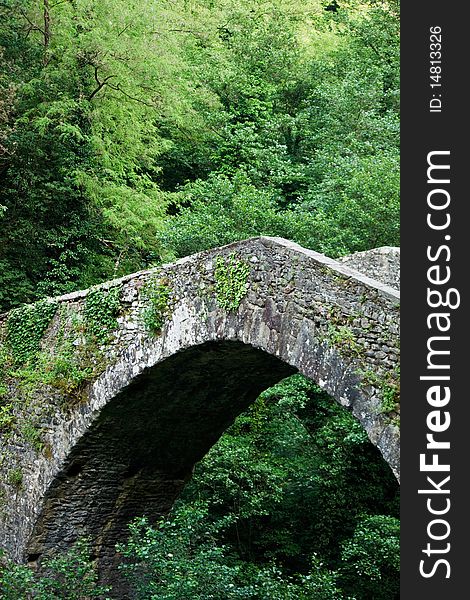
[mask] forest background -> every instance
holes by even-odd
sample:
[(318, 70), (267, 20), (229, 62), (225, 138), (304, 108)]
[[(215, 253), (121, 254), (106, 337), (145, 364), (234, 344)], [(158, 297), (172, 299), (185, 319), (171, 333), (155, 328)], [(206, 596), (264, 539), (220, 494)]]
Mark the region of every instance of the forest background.
[[(385, 245), (399, 245), (399, 3), (395, 0), (272, 0), (256, 2), (245, 0), (0, 0), (0, 312), (44, 297), (65, 293), (202, 250), (256, 235), (281, 236), (333, 257)], [(140, 599), (231, 598), (388, 599), (398, 597), (398, 491), (393, 477), (356, 422), (309, 382), (296, 375), (264, 393), (246, 415), (241, 416), (200, 465), (173, 513), (155, 528), (144, 521), (132, 523), (128, 545), (120, 550), (127, 559), (127, 573)], [(48, 577), (38, 578), (25, 568), (5, 564), (0, 573), (0, 597), (8, 599), (102, 597), (84, 542), (69, 555), (55, 558)]]

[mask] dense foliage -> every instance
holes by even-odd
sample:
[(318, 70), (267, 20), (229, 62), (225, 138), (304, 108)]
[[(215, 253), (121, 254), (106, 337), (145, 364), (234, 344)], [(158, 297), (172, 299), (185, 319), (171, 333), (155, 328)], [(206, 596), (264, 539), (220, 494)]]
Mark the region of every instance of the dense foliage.
[(97, 575), (89, 559), (89, 551), (85, 540), (80, 540), (69, 552), (50, 558), (44, 566), (48, 573), (40, 577), (36, 576), (31, 569), (12, 563), (6, 563), (2, 566), (2, 559), (0, 555), (0, 599), (5, 600), (29, 600), (33, 598), (37, 600), (87, 600), (93, 598), (103, 598), (108, 589), (97, 584)]
[(398, 562), (399, 556), (397, 483), (356, 420), (312, 383), (299, 376), (294, 376), (262, 394), (248, 412), (240, 417), (196, 468), (193, 478), (170, 516), (154, 529), (141, 520), (132, 525), (130, 541), (123, 551), (132, 563), (126, 569), (142, 589), (142, 598), (150, 598), (149, 589), (159, 598), (184, 598), (199, 593), (198, 598), (281, 598), (383, 600), (398, 597)]
[[(263, 393), (247, 412), (241, 415), (197, 467), (192, 479), (169, 516), (153, 527), (143, 517), (130, 524), (130, 540), (119, 549), (125, 559), (123, 572), (131, 582), (137, 598), (167, 600), (244, 598), (248, 599), (365, 600), (390, 600), (398, 597), (399, 545), (398, 516), (398, 486), (391, 472), (356, 420), (311, 382), (299, 376), (293, 376)], [(35, 581), (27, 567), (15, 567), (0, 574), (0, 582), (10, 594), (5, 596), (8, 600), (19, 600), (24, 579), (34, 589), (42, 590), (52, 577)], [(52, 565), (63, 565), (66, 577), (74, 578), (74, 560), (81, 559), (85, 570), (86, 546), (80, 545), (77, 552), (55, 560)], [(87, 570), (83, 585), (94, 582)], [(63, 582), (63, 574), (57, 584), (59, 590)]]
[(171, 1), (79, 0), (52, 3), (47, 0), (1, 0), (0, 9), (0, 311), (31, 300), (76, 289), (177, 256), (258, 234), (280, 235), (334, 256), (385, 244), (398, 244), (398, 6), (393, 0), (345, 0), (337, 10), (325, 10), (324, 2), (224, 0)]
[[(112, 277), (254, 235), (283, 236), (333, 257), (382, 245), (398, 245), (399, 17), (397, 0), (309, 0), (136, 0), (0, 0), (0, 312), (27, 302), (89, 286)], [(396, 481), (356, 422), (310, 382), (296, 376), (263, 393), (247, 413), (242, 415), (196, 468), (195, 474), (171, 514), (155, 526), (142, 519), (131, 524), (129, 541), (119, 549), (125, 560), (123, 571), (140, 599), (156, 599), (391, 600), (398, 597), (398, 517)], [(7, 600), (107, 597), (98, 585), (85, 541), (72, 550), (50, 560), (42, 576), (0, 558), (0, 598)], [(244, 290), (244, 264), (218, 264), (217, 292), (220, 305), (235, 311)], [(87, 309), (97, 340), (106, 335), (115, 319), (113, 292), (104, 299), (91, 293)], [(146, 315), (146, 325), (157, 334), (172, 297), (166, 282), (158, 280), (146, 292), (152, 308)], [(44, 314), (34, 315), (23, 306), (10, 314), (16, 329), (33, 318), (39, 340), (53, 304), (43, 303)], [(37, 340), (16, 339), (18, 362), (35, 354)], [(0, 432), (9, 426), (10, 412), (2, 405), (0, 381)]]

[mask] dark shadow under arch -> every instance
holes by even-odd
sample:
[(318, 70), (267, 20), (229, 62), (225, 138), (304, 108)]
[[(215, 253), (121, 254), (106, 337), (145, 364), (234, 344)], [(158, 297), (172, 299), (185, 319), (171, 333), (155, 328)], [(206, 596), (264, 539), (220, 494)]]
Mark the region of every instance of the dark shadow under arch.
[(28, 548), (28, 555), (36, 559), (43, 554), (67, 548), (79, 537), (88, 536), (92, 539), (104, 578), (109, 580), (115, 569), (115, 544), (126, 538), (128, 522), (137, 516), (145, 514), (154, 519), (168, 511), (191, 474), (194, 464), (202, 458), (239, 414), (245, 410), (264, 390), (297, 371), (276, 357), (239, 341), (209, 342), (181, 351), (145, 371), (103, 408), (93, 425), (72, 450), (64, 467), (50, 488)]

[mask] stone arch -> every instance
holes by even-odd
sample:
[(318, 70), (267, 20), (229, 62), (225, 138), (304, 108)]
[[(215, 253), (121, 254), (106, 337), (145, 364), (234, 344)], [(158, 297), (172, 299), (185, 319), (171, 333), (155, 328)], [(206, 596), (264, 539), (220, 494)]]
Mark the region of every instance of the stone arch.
[[(286, 241), (272, 238), (256, 238), (192, 256), (157, 270), (138, 273), (104, 285), (104, 289), (119, 286), (123, 311), (109, 349), (106, 369), (90, 382), (82, 399), (67, 413), (56, 411), (47, 435), (49, 454), (32, 455), (31, 451), (17, 452), (25, 473), (24, 488), (10, 495), (0, 526), (7, 552), (16, 559), (34, 561), (52, 549), (66, 548), (82, 535), (90, 535), (104, 571), (113, 569), (114, 545), (125, 532), (128, 521), (143, 512), (153, 517), (168, 511), (194, 467), (232, 421), (260, 392), (293, 372), (299, 372), (320, 384), (331, 396), (354, 413), (397, 477), (399, 473), (399, 430), (394, 417), (382, 411), (383, 382), (389, 381), (398, 364), (398, 292), (330, 259)], [(167, 281), (172, 293), (171, 309), (162, 330), (157, 335), (144, 327), (141, 316), (146, 302), (141, 286), (157, 275)], [(227, 309), (217, 297), (216, 260), (228, 265), (245, 264), (246, 280), (238, 306)], [(56, 299), (73, 313), (82, 311), (88, 290)]]

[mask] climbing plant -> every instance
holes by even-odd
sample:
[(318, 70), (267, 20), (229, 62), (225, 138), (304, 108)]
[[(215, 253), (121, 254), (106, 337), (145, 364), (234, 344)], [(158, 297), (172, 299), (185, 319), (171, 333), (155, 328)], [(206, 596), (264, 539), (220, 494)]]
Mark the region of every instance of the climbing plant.
[(33, 357), (40, 350), (40, 341), (45, 332), (57, 309), (57, 303), (48, 300), (44, 300), (34, 304), (26, 305), (13, 310), (10, 313), (7, 320), (7, 331), (6, 340), (11, 352), (14, 362), (18, 364), (24, 363)]
[(235, 310), (239, 307), (241, 301), (247, 292), (247, 282), (250, 269), (249, 265), (235, 256), (234, 252), (226, 259), (219, 255), (216, 260), (216, 267), (214, 272), (215, 282), (215, 291), (217, 300), (220, 307), (228, 311)]
[(147, 304), (143, 311), (142, 316), (146, 328), (151, 332), (156, 333), (161, 330), (168, 316), (170, 307), (171, 290), (168, 279), (156, 277), (149, 280), (144, 287), (142, 291), (142, 296)]
[(84, 315), (87, 333), (94, 337), (99, 343), (105, 345), (109, 340), (110, 335), (117, 327), (117, 317), (120, 307), (120, 302), (121, 286), (115, 286), (108, 289), (100, 288), (96, 288), (89, 291), (86, 297), (84, 308)]
[(16, 488), (21, 488), (23, 483), (23, 473), (21, 469), (17, 467), (17, 468), (10, 469), (8, 472), (7, 478), (7, 482), (12, 486)]
[(341, 354), (352, 357), (360, 355), (361, 350), (361, 346), (358, 344), (357, 339), (352, 329), (346, 325), (339, 325), (333, 322), (329, 324), (327, 333), (325, 337)]
[(366, 386), (371, 385), (377, 388), (381, 399), (380, 410), (381, 413), (391, 413), (395, 411), (400, 403), (400, 365), (393, 370), (389, 370), (383, 373), (379, 374), (371, 370), (358, 370), (358, 374), (362, 380), (362, 385)]
[(11, 428), (15, 420), (13, 413), (13, 403), (9, 403), (4, 405), (0, 405), (0, 433), (3, 434), (7, 433)]

